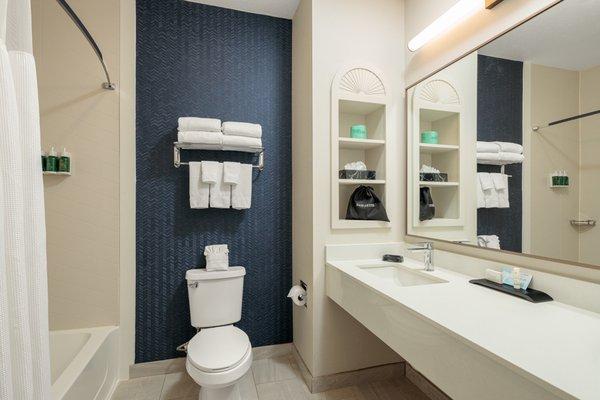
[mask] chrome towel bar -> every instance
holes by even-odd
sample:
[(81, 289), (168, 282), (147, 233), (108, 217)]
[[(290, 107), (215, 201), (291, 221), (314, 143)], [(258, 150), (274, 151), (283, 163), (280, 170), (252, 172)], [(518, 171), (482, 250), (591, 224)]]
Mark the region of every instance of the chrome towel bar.
[[(264, 168), (264, 148), (258, 148), (254, 149), (230, 147), (224, 148), (219, 145), (199, 144), (175, 142), (173, 147), (174, 153), (174, 167), (178, 168), (183, 165), (189, 165), (189, 162), (181, 162), (181, 150), (208, 150), (231, 151), (250, 153), (258, 155), (258, 164), (253, 164), (253, 168), (263, 172)], [(201, 161), (200, 159), (195, 161)]]

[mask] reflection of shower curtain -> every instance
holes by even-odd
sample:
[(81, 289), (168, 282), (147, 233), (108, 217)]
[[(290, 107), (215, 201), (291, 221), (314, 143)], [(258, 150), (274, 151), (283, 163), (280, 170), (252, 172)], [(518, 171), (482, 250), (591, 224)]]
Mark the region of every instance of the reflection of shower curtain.
[(45, 244), (45, 230), (42, 177), (39, 114), (35, 65), (32, 53), (31, 11), (30, 0), (0, 0), (0, 400), (50, 400), (50, 382), (47, 279)]

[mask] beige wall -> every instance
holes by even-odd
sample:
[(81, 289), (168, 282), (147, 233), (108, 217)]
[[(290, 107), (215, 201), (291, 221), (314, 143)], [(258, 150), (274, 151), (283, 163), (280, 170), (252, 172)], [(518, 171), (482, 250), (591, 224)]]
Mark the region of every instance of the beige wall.
[[(66, 147), (72, 154), (73, 176), (64, 178), (45, 176), (50, 322), (51, 330), (118, 324), (119, 306), (119, 92), (104, 91), (99, 87), (105, 80), (101, 67), (90, 46), (56, 1), (33, 0), (34, 51), (38, 68), (43, 148), (47, 150), (51, 144), (59, 148)], [(119, 81), (119, 0), (94, 1), (74, 0), (70, 4), (87, 26), (102, 50), (113, 79)]]
[[(531, 207), (529, 219), (530, 230), (529, 251), (533, 254), (579, 262), (579, 235), (577, 229), (570, 226), (569, 220), (578, 216), (579, 207), (579, 122), (572, 122), (543, 129), (540, 133), (525, 131), (530, 136), (528, 154), (530, 161), (527, 171), (530, 184), (530, 201)], [(542, 124), (562, 118), (579, 114), (579, 72), (537, 65), (532, 65), (525, 70), (530, 72), (525, 78), (529, 92), (525, 97), (529, 99), (530, 116), (525, 118), (535, 125)], [(558, 170), (567, 170), (570, 176), (570, 188), (549, 188), (548, 175)]]
[(401, 74), (404, 56), (402, 3), (395, 0), (380, 0), (369, 2), (358, 0), (303, 0), (294, 18), (293, 63), (293, 117), (294, 193), (294, 281), (301, 279), (309, 284), (309, 306), (307, 310), (295, 308), (294, 317), (294, 341), (305, 362), (315, 377), (397, 361), (398, 356), (360, 324), (325, 296), (325, 244), (391, 241), (399, 240), (404, 228), (404, 198), (399, 194), (404, 183), (402, 179), (390, 182), (390, 194), (387, 200), (387, 210), (392, 222), (392, 229), (354, 230), (331, 230), (330, 126), (331, 84), (338, 70), (348, 63), (366, 63), (383, 70), (392, 93), (390, 139), (387, 144), (391, 149), (391, 170), (400, 177), (404, 177), (404, 149), (400, 140), (403, 127), (403, 82)]
[[(292, 166), (293, 170), (292, 179), (292, 221), (293, 282), (297, 285), (301, 279), (309, 286), (309, 300), (312, 299), (313, 277), (313, 267), (312, 263), (314, 243), (313, 225), (314, 217), (313, 159), (312, 98), (313, 58), (312, 37), (313, 19), (312, 0), (302, 0), (293, 19), (292, 42), (292, 68), (293, 72), (292, 85)], [(311, 300), (306, 308), (294, 307), (293, 318), (294, 342), (305, 363), (310, 370), (314, 370), (314, 328), (313, 324), (314, 306)]]
[[(600, 220), (600, 117), (596, 116), (580, 120), (580, 218)], [(580, 73), (580, 112), (584, 113), (600, 109), (600, 67), (596, 67)], [(580, 241), (580, 261), (585, 263), (600, 264), (600, 227), (590, 228), (581, 228), (579, 237)]]

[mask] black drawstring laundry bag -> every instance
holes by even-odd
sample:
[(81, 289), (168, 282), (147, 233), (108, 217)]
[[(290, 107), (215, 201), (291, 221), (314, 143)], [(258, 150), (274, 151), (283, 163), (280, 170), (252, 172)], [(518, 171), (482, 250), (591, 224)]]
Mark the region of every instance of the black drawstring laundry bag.
[(370, 220), (389, 221), (386, 211), (381, 201), (377, 196), (373, 188), (369, 186), (359, 186), (352, 194), (350, 198), (347, 210), (346, 219), (351, 220)]
[(429, 187), (421, 187), (420, 190), (420, 221), (430, 220), (434, 218), (435, 214), (435, 206), (432, 197), (431, 192)]

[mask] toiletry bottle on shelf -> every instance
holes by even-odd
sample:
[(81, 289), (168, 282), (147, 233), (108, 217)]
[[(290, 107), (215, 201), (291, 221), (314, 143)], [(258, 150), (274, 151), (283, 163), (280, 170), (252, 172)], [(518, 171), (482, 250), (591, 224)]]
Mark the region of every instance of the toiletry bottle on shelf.
[(568, 171), (564, 171), (564, 186), (569, 186), (569, 178)]
[(46, 170), (52, 172), (57, 172), (58, 168), (58, 159), (57, 154), (54, 147), (52, 147), (47, 157), (46, 162)]
[(47, 171), (47, 153), (43, 151), (41, 155), (42, 171)]
[(71, 156), (69, 155), (71, 154), (66, 151), (66, 148), (63, 148), (63, 151), (59, 159), (58, 166), (58, 171), (61, 172), (68, 173), (71, 171), (70, 164), (70, 160)]

